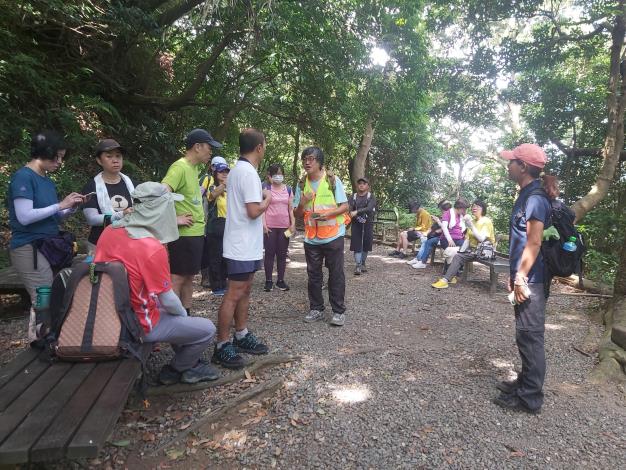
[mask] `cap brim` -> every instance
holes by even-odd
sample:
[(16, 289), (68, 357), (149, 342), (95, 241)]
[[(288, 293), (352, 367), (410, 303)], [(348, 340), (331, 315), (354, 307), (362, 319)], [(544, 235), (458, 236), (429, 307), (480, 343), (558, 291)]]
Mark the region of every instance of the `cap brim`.
[(99, 154), (103, 152), (109, 152), (116, 149), (119, 149), (122, 154), (125, 154), (126, 152), (125, 148), (121, 146), (110, 146), (108, 147), (107, 147), (99, 149), (96, 150), (96, 154)]
[(171, 198), (175, 201), (180, 202), (184, 200), (185, 199), (184, 195), (176, 193), (170, 193)]
[(369, 184), (369, 181), (367, 179), (363, 178), (359, 178), (357, 181), (357, 183), (363, 182)]
[(216, 148), (220, 148), (223, 147), (223, 144), (215, 140), (209, 140), (207, 143), (212, 147)]
[(514, 160), (515, 158), (513, 152), (513, 151), (508, 150), (504, 150), (499, 153), (500, 158), (507, 160)]

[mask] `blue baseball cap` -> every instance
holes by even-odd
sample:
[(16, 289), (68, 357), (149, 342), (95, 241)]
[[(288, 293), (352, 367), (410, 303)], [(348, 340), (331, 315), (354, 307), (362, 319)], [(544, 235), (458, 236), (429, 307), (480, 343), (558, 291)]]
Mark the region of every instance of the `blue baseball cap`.
[(214, 171), (218, 172), (229, 171), (230, 171), (230, 169), (228, 165), (223, 163), (218, 163), (214, 165)]
[(190, 149), (194, 145), (200, 143), (208, 143), (211, 147), (220, 148), (224, 145), (214, 139), (209, 132), (203, 129), (199, 129), (194, 129), (188, 133), (185, 139), (185, 144), (187, 149)]

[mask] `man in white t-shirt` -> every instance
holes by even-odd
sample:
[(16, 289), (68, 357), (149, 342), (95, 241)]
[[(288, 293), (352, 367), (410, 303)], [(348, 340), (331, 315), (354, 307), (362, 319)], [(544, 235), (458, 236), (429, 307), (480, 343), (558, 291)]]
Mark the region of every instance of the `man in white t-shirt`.
[[(266, 354), (269, 350), (247, 328), (250, 292), (254, 274), (262, 266), (263, 252), (263, 224), (261, 215), (265, 212), (271, 201), (271, 193), (267, 190), (263, 190), (257, 169), (265, 153), (265, 135), (256, 129), (243, 129), (239, 136), (240, 158), (229, 174), (227, 182), (227, 213), (223, 243), (223, 256), (227, 262), (228, 280), (228, 289), (220, 307), (218, 315), (218, 334), (212, 361), (228, 368), (241, 368), (246, 364), (240, 352), (252, 354)], [(230, 340), (230, 328), (234, 318), (235, 332), (232, 342)]]

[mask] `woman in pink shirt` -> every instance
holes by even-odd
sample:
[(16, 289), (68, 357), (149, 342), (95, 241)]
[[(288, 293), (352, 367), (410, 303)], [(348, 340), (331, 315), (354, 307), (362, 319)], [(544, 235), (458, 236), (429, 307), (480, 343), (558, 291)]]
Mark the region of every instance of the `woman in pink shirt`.
[(264, 189), (270, 190), (272, 197), (271, 202), (263, 216), (264, 232), (264, 265), (266, 280), (264, 289), (267, 293), (273, 289), (272, 275), (275, 257), (277, 266), (277, 278), (276, 287), (284, 291), (289, 290), (289, 286), (285, 283), (284, 278), (286, 267), (287, 251), (290, 237), (295, 231), (295, 218), (292, 207), (293, 196), (291, 187), (284, 184), (284, 170), (281, 164), (271, 164), (268, 170), (268, 178), (272, 184), (264, 184)]

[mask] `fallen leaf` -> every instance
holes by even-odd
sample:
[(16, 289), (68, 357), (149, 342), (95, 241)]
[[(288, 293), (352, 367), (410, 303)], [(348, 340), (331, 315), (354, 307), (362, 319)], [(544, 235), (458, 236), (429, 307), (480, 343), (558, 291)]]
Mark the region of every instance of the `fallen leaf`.
[(173, 413), (171, 415), (174, 420), (180, 420), (186, 417), (187, 415), (187, 413), (183, 411), (177, 411)]
[(171, 460), (176, 460), (184, 455), (185, 452), (184, 449), (171, 449), (166, 452), (167, 457)]
[(281, 455), (282, 451), (280, 447), (276, 447), (274, 451), (274, 455), (277, 457), (279, 457)]
[(431, 330), (430, 329), (430, 327), (426, 325), (422, 325), (424, 326), (420, 326), (420, 330), (425, 331)]
[(150, 442), (155, 441), (156, 437), (154, 433), (149, 432), (145, 432), (142, 436), (142, 440), (146, 442)]
[(126, 447), (130, 445), (131, 441), (129, 440), (121, 440), (117, 441), (111, 442), (111, 446), (112, 445), (116, 447)]
[(190, 420), (189, 422), (184, 424), (179, 427), (179, 431), (180, 429), (181, 431), (186, 429), (189, 428), (192, 423)]
[(296, 420), (292, 419), (291, 418), (290, 422), (292, 426), (297, 427), (298, 427), (298, 422)]
[(525, 456), (524, 452), (518, 450), (510, 453), (510, 457), (523, 457)]
[(251, 378), (252, 380), (252, 375), (250, 373), (246, 368), (244, 371), (244, 372), (246, 379), (250, 380)]

